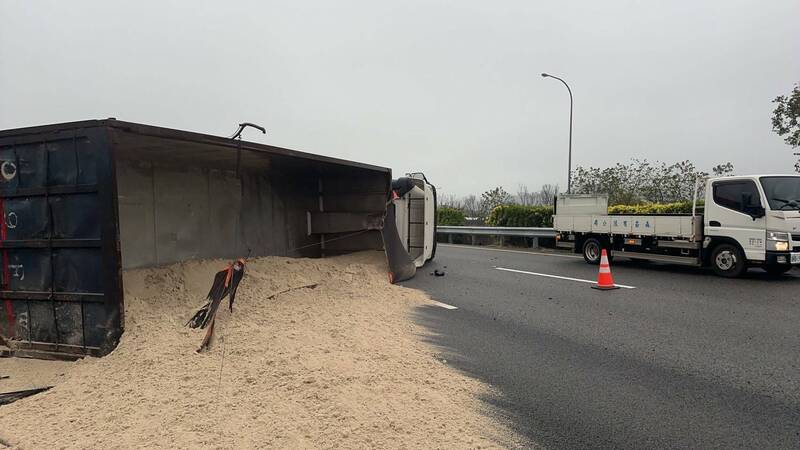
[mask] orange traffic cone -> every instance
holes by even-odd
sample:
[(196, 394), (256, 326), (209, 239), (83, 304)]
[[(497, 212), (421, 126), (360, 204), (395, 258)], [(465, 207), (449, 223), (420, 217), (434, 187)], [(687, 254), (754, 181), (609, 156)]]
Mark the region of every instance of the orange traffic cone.
[(606, 290), (618, 289), (619, 287), (615, 285), (613, 280), (606, 250), (602, 248), (597, 284), (591, 288), (595, 289)]

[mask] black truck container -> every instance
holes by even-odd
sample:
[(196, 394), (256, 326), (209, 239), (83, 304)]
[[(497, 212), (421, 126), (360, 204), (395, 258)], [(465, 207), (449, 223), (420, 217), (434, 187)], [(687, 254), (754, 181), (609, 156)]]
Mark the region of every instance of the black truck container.
[(0, 341), (12, 354), (45, 357), (103, 356), (114, 348), (124, 328), (124, 305), (121, 270), (200, 258), (229, 258), (272, 255), (316, 257), (384, 247), (380, 235), (390, 190), (390, 169), (244, 141), (108, 119), (77, 122), (0, 131), (0, 250), (2, 254), (2, 284), (0, 292)]

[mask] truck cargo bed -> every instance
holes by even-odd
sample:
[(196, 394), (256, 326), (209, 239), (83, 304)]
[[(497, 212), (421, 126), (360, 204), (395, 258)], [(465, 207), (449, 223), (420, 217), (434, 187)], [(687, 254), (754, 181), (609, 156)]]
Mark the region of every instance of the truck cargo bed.
[(694, 241), (699, 240), (701, 236), (703, 220), (702, 216), (670, 215), (566, 215), (556, 214), (554, 218), (554, 229), (559, 232), (608, 234), (642, 236), (655, 236)]

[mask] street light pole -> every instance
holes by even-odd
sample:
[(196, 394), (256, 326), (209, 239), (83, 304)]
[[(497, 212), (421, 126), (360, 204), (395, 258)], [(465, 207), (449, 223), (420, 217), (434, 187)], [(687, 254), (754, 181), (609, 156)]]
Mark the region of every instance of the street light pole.
[(573, 96), (570, 88), (568, 84), (562, 79), (556, 76), (551, 75), (546, 73), (542, 73), (541, 76), (545, 78), (549, 77), (558, 80), (564, 84), (568, 91), (570, 99), (570, 112), (569, 135), (568, 165), (567, 192), (567, 194), (571, 193), (571, 164), (572, 142), (573, 114)]

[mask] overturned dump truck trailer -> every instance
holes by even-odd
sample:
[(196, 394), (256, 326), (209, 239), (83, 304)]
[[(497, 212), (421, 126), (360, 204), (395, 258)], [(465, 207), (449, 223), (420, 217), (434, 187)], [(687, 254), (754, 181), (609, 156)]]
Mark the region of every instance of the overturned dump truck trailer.
[[(389, 236), (382, 236), (391, 190), (390, 169), (254, 143), (109, 119), (78, 122), (0, 131), (0, 249), (2, 253), (2, 289), (0, 293), (0, 345), (6, 345), (13, 354), (43, 357), (102, 356), (114, 348), (124, 328), (124, 305), (121, 270), (200, 258), (228, 258), (269, 255), (318, 257), (371, 249), (382, 250), (387, 239), (399, 239), (392, 216)], [(395, 255), (395, 265), (409, 265), (410, 256)]]

